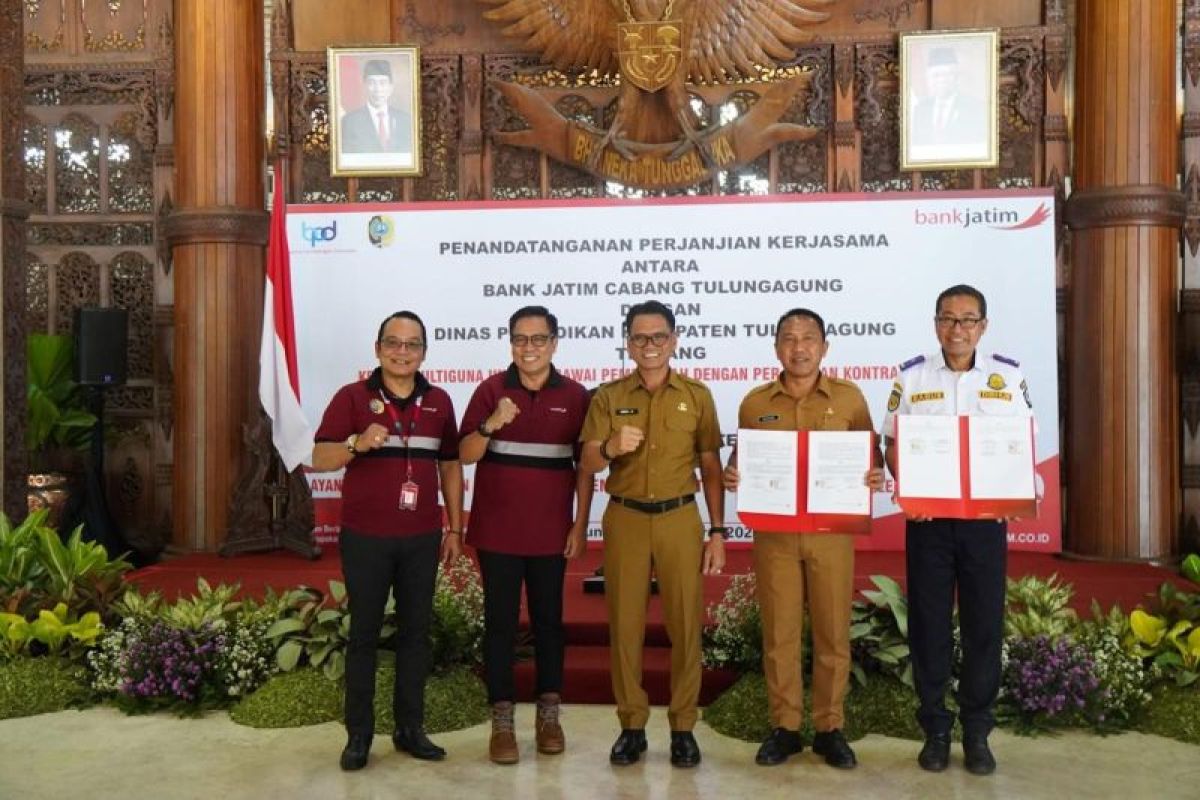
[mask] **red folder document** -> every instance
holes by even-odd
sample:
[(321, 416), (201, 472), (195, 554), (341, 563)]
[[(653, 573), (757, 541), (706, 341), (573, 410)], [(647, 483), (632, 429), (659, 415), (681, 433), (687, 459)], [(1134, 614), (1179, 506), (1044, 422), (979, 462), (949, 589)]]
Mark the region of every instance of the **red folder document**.
[[(968, 519), (981, 518), (1034, 517), (1038, 514), (1035, 487), (1036, 464), (1032, 418), (991, 418), (960, 416), (950, 422), (957, 428), (948, 430), (957, 441), (919, 434), (906, 429), (906, 419), (929, 423), (931, 418), (911, 417), (897, 418), (896, 441), (899, 476), (896, 499), (907, 515)], [(984, 472), (992, 462), (989, 458), (1011, 464), (1016, 460), (1021, 471), (1018, 493), (1027, 492), (1029, 496), (1012, 496), (1013, 491), (996, 487), (1004, 481)], [(923, 488), (940, 481), (948, 491), (933, 496), (913, 487), (918, 483)], [(930, 480), (931, 452), (944, 461), (944, 468)], [(987, 430), (988, 425), (1012, 425), (1014, 430), (992, 436)], [(925, 474), (905, 482), (906, 470), (916, 470), (919, 462)]]
[[(802, 533), (840, 533), (869, 534), (871, 530), (871, 514), (820, 514), (808, 512), (808, 487), (810, 440), (809, 431), (796, 431), (797, 443), (796, 515), (738, 511), (738, 516), (741, 521), (756, 531)], [(871, 435), (872, 449), (876, 446), (875, 436)], [(864, 474), (870, 466), (869, 462), (863, 469)], [(864, 486), (864, 493), (871, 491)]]

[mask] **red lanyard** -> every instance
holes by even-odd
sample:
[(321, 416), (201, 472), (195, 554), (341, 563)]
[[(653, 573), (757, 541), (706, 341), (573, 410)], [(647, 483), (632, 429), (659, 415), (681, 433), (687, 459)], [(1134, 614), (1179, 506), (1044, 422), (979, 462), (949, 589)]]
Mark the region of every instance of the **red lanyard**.
[(405, 450), (405, 460), (406, 480), (412, 482), (412, 472), (411, 457), (409, 451), (409, 439), (415, 431), (420, 414), (423, 395), (417, 397), (412, 405), (413, 411), (406, 431), (399, 412), (394, 404), (388, 400), (381, 388), (379, 395), (392, 422), (392, 428), (399, 432), (402, 445)]

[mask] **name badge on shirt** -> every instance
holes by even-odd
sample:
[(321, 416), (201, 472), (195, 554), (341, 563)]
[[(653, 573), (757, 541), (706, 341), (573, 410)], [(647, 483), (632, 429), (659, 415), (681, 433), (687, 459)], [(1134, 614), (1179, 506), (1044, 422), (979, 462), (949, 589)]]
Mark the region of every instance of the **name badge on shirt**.
[(981, 390), (978, 396), (982, 399), (993, 399), (1011, 402), (1012, 400), (1012, 395), (1010, 392)]
[(940, 401), (945, 399), (945, 393), (942, 391), (932, 391), (913, 394), (910, 399), (910, 402), (914, 404), (924, 402)]
[(639, 409), (635, 408), (617, 408), (615, 412), (617, 416), (622, 416), (635, 415), (639, 413)]
[(757, 421), (761, 423), (772, 422), (777, 421), (780, 419), (779, 415), (773, 414), (758, 417)]

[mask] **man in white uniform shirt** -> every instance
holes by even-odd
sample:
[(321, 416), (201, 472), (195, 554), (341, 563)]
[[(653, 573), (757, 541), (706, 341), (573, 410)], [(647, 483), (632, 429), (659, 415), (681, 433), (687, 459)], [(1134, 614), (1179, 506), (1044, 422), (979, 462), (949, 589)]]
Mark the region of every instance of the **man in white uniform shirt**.
[[(917, 762), (928, 771), (942, 771), (948, 766), (952, 717), (944, 702), (951, 675), (953, 654), (952, 617), (957, 589), (963, 659), (957, 695), (965, 764), (970, 772), (986, 776), (996, 769), (986, 738), (994, 726), (993, 707), (1000, 686), (1006, 573), (1007, 520), (910, 517), (906, 523), (906, 565), (909, 606), (909, 635), (914, 679), (919, 701), (918, 718), (926, 738)], [(976, 288), (958, 284), (941, 292), (935, 305), (935, 330), (941, 350), (911, 359), (900, 366), (882, 426), (887, 466), (898, 481), (895, 423), (896, 415), (986, 415), (1033, 416), (1027, 385), (1016, 361), (1001, 355), (985, 355), (976, 348), (988, 325), (986, 299)]]

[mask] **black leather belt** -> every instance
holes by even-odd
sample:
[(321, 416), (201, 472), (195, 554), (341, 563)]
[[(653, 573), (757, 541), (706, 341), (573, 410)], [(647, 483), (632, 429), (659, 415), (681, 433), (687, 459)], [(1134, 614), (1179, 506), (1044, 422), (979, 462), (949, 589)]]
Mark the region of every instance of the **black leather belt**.
[(610, 495), (611, 501), (630, 509), (649, 514), (660, 514), (693, 503), (695, 499), (693, 494), (655, 502), (647, 502)]

